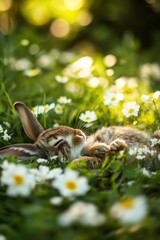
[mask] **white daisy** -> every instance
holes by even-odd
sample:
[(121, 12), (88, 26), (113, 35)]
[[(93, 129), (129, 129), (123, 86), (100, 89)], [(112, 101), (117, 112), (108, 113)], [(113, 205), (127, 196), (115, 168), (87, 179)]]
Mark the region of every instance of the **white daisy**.
[(88, 184), (88, 182), (86, 178), (82, 176), (79, 176), (79, 174), (77, 171), (70, 169), (65, 169), (65, 171), (63, 174), (56, 176), (55, 180), (53, 181), (52, 186), (58, 190), (62, 196), (67, 197), (72, 197), (80, 195), (84, 195), (90, 188)]
[(7, 239), (4, 235), (0, 234), (0, 240), (7, 240)]
[(141, 222), (146, 216), (148, 211), (147, 201), (145, 197), (143, 196), (139, 196), (134, 198), (132, 197), (127, 197), (123, 199), (119, 202), (113, 204), (110, 210), (110, 213), (112, 217), (118, 219), (121, 223), (126, 224), (133, 224)]
[(8, 167), (3, 169), (2, 173), (1, 182), (2, 184), (7, 185), (7, 194), (11, 196), (15, 196), (19, 195), (24, 196), (28, 196), (33, 188), (35, 187), (35, 179), (34, 177), (25, 166), (21, 165), (17, 165), (12, 163), (13, 164), (8, 164)]
[(129, 102), (125, 104), (123, 110), (122, 108), (122, 112), (127, 118), (131, 116), (138, 116), (139, 108), (140, 110), (140, 105), (138, 104), (134, 101), (133, 102)]
[(60, 104), (56, 104), (55, 109), (54, 107), (54, 111), (57, 113), (55, 114), (62, 114), (64, 109), (64, 106)]
[(25, 58), (20, 59), (16, 60), (14, 65), (15, 69), (19, 71), (23, 71), (31, 68), (32, 67), (32, 63), (30, 62), (31, 61)]
[(93, 227), (102, 225), (105, 221), (105, 216), (99, 212), (97, 208), (94, 204), (90, 203), (86, 203), (81, 201), (80, 201), (73, 203), (69, 208), (68, 210), (67, 210), (58, 217), (58, 224), (65, 227), (69, 226), (76, 223), (80, 223), (82, 225), (93, 226), (95, 226)]
[(160, 91), (157, 91), (153, 93), (153, 99), (158, 99), (160, 96)]
[(70, 79), (66, 76), (64, 76), (56, 75), (55, 78), (56, 81), (60, 83), (67, 83), (69, 80)]
[(50, 203), (56, 206), (62, 205), (61, 204), (63, 200), (64, 199), (60, 196), (55, 196), (57, 197), (53, 197), (50, 199)]
[(81, 113), (80, 118), (79, 116), (80, 120), (81, 120), (85, 122), (90, 123), (98, 119), (97, 118), (97, 117), (94, 111), (86, 111), (85, 113)]
[(142, 103), (143, 102), (151, 102), (152, 100), (149, 95), (145, 95), (145, 94), (141, 96)]
[(4, 141), (7, 141), (11, 139), (11, 137), (7, 132), (7, 131), (6, 129), (3, 133), (3, 136), (2, 137)]
[(37, 68), (33, 69), (28, 69), (24, 71), (24, 74), (28, 77), (34, 77), (40, 74), (41, 73), (41, 69)]
[(39, 157), (36, 161), (41, 164), (42, 163), (48, 163), (48, 160), (46, 159), (40, 158)]
[(58, 98), (57, 101), (58, 103), (62, 104), (66, 104), (71, 103), (71, 99), (70, 99), (65, 96), (62, 96)]
[(55, 107), (55, 104), (54, 103), (50, 103), (52, 104), (40, 105), (36, 106), (31, 109), (33, 110), (31, 110), (34, 115), (38, 116), (40, 114), (46, 113)]
[(4, 133), (2, 132), (4, 131), (2, 125), (0, 125), (0, 133)]
[(124, 99), (124, 95), (121, 93), (108, 92), (104, 98), (104, 103), (105, 105), (116, 106), (118, 103)]
[(62, 169), (61, 168), (57, 168), (50, 170), (49, 167), (45, 166), (39, 166), (39, 168), (38, 169), (34, 168), (30, 169), (30, 172), (35, 175), (35, 177), (36, 181), (41, 182), (45, 181), (46, 180), (52, 179), (58, 176), (62, 173)]

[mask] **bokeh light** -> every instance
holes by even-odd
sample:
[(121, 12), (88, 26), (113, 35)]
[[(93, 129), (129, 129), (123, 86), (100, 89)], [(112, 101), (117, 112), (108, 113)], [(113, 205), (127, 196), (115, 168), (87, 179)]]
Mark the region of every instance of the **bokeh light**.
[(1, 0), (0, 3), (0, 12), (3, 11), (7, 11), (11, 8), (12, 2), (12, 0)]
[(70, 26), (68, 22), (66, 20), (62, 19), (57, 19), (53, 21), (50, 27), (50, 31), (52, 35), (58, 38), (62, 38), (67, 36), (69, 34), (70, 30)]
[(75, 0), (77, 1), (73, 0), (64, 0), (64, 3), (67, 9), (71, 11), (76, 11), (80, 9), (83, 5), (84, 4), (84, 0)]

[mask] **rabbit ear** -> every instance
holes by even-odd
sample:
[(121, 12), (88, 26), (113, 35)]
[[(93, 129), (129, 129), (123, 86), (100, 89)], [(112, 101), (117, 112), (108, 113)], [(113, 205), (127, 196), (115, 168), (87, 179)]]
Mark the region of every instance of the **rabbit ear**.
[(37, 118), (36, 118), (25, 104), (21, 102), (16, 102), (15, 101), (14, 106), (16, 110), (19, 114), (23, 127), (25, 132), (29, 138), (35, 141), (37, 139), (41, 132), (45, 131), (44, 130), (40, 123), (38, 122)]
[(21, 159), (35, 157), (47, 158), (47, 154), (37, 147), (36, 145), (32, 144), (13, 144), (15, 145), (11, 145), (4, 147), (0, 148), (0, 157), (12, 156), (16, 156)]

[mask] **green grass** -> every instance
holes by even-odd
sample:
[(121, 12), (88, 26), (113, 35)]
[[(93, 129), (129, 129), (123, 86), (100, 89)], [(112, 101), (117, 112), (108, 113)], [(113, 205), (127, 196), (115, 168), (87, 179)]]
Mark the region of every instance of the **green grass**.
[[(80, 67), (74, 73), (71, 69), (68, 75), (68, 82), (62, 83), (56, 81), (56, 75), (66, 76), (66, 69), (70, 69), (71, 64), (85, 55), (80, 54), (75, 52), (71, 58), (65, 59), (64, 57), (66, 53), (57, 49), (48, 49), (45, 43), (30, 42), (29, 46), (22, 46), (18, 40), (15, 40), (16, 45), (12, 45), (10, 39), (1, 39), (3, 51), (0, 57), (0, 108), (1, 120), (0, 124), (7, 132), (11, 137), (7, 142), (3, 138), (3, 131), (0, 135), (0, 143), (2, 147), (12, 143), (31, 142), (24, 133), (19, 117), (14, 110), (13, 103), (16, 101), (24, 101), (31, 109), (38, 105), (43, 105), (53, 103), (58, 104), (57, 100), (61, 95), (71, 99), (71, 103), (63, 105), (63, 113), (57, 114), (54, 108), (47, 113), (38, 115), (38, 119), (45, 128), (51, 127), (55, 124), (65, 125), (82, 129), (89, 134), (94, 132), (103, 126), (118, 125), (124, 126), (129, 125), (151, 133), (160, 128), (160, 97), (153, 100), (153, 94), (159, 90), (159, 78), (153, 71), (149, 76), (145, 77), (140, 73), (140, 69), (144, 62), (146, 62), (145, 55), (138, 58), (138, 53), (135, 47), (125, 42), (113, 51), (116, 58), (116, 64), (111, 68), (114, 72), (113, 76), (106, 75), (107, 66), (105, 66), (103, 59), (105, 55), (98, 52), (89, 52), (85, 54), (93, 58), (93, 64), (83, 78)], [(3, 185), (0, 186), (0, 234), (3, 234), (8, 239), (13, 239), (17, 240), (26, 239), (37, 239), (41, 240), (54, 239), (63, 239), (67, 240), (74, 239), (78, 240), (99, 239), (141, 239), (145, 238), (147, 240), (159, 238), (160, 199), (160, 172), (157, 168), (157, 173), (150, 176), (146, 176), (135, 163), (128, 165), (124, 164), (126, 156), (121, 156), (120, 161), (114, 156), (107, 159), (100, 168), (93, 170), (88, 170), (86, 166), (76, 169), (81, 175), (87, 178), (90, 186), (90, 190), (82, 196), (78, 196), (73, 199), (64, 198), (61, 205), (55, 206), (50, 203), (50, 198), (54, 196), (60, 196), (59, 192), (51, 186), (51, 180), (36, 184), (36, 186), (28, 197), (19, 196), (13, 197), (7, 195), (7, 187)], [(58, 216), (71, 206), (74, 202), (81, 201), (93, 203), (106, 218), (105, 222), (101, 225), (97, 227), (78, 224), (76, 223), (66, 228), (59, 226), (57, 222)], [(142, 222), (129, 225), (123, 224), (111, 217), (109, 213), (113, 203), (120, 201), (124, 196), (135, 198), (142, 195), (146, 197), (148, 211)], [(108, 106), (104, 105), (104, 97), (108, 91), (120, 92), (124, 94), (124, 100), (120, 101), (116, 106)], [(122, 113), (123, 105), (131, 101), (135, 101), (141, 106), (137, 117), (133, 116), (128, 118)], [(20, 161), (13, 157), (9, 157), (1, 160), (1, 164), (6, 159), (10, 162), (24, 165), (28, 168), (38, 168), (40, 164), (36, 162), (36, 159)], [(17, 61), (24, 58), (32, 64), (31, 69), (40, 69), (40, 72), (34, 76), (26, 76), (24, 67), (18, 65)], [(79, 119), (80, 114), (87, 110), (94, 111), (98, 119), (91, 124), (87, 124)], [(67, 168), (68, 163), (58, 164), (53, 160), (50, 160), (47, 164), (51, 170), (57, 167)], [(50, 62), (45, 66), (39, 65), (38, 61), (44, 53)], [(32, 44), (37, 44), (40, 50), (35, 54), (31, 54), (29, 50)], [(123, 76), (121, 83), (126, 82), (124, 88), (117, 88), (118, 84), (116, 80)], [(92, 86), (90, 79), (95, 76), (100, 83), (96, 86)], [(151, 101), (143, 102), (141, 98), (143, 94), (150, 96)], [(1, 172), (4, 170), (1, 165)]]

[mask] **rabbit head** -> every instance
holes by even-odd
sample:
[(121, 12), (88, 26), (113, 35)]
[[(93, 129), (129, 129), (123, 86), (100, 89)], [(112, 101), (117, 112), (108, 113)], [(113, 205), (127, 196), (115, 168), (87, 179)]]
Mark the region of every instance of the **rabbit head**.
[(72, 160), (77, 157), (80, 156), (81, 152), (84, 147), (86, 138), (85, 134), (79, 129), (75, 129), (65, 126), (61, 126), (50, 128), (44, 131), (44, 129), (36, 118), (25, 104), (21, 102), (15, 102), (14, 106), (19, 115), (25, 132), (28, 137), (34, 141), (34, 144), (23, 143), (10, 145), (0, 148), (0, 157), (11, 156), (16, 156), (19, 158), (24, 159), (33, 157), (44, 158), (48, 159), (53, 156), (57, 156), (60, 158), (64, 156), (69, 158)]

